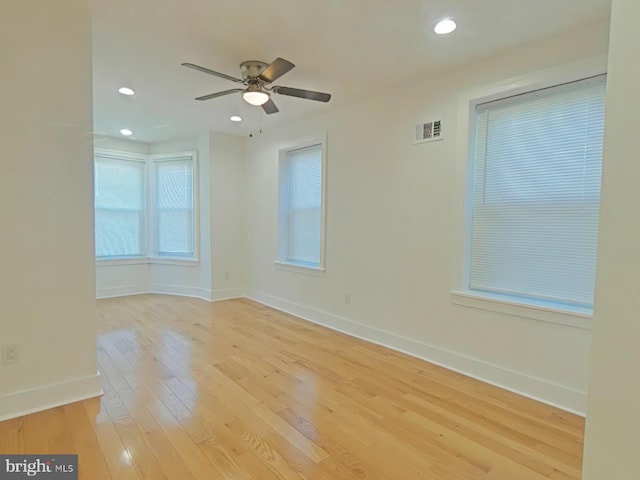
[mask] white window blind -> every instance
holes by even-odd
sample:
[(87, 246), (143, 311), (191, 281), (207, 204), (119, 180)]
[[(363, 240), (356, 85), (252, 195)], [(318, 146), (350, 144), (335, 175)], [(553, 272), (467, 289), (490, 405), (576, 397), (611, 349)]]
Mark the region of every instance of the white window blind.
[(155, 228), (155, 254), (161, 256), (194, 257), (194, 214), (193, 161), (192, 157), (183, 158), (156, 160), (154, 164), (155, 176), (155, 214), (154, 218)]
[(322, 209), (322, 145), (316, 145), (287, 152), (288, 185), (289, 189), (288, 232), (288, 242), (287, 261), (316, 265), (320, 264), (321, 249)]
[(95, 228), (96, 258), (145, 256), (145, 162), (101, 157), (96, 157), (94, 178), (95, 184)]
[(605, 77), (601, 76), (479, 105), (476, 111), (475, 158), (469, 289), (529, 298), (534, 300), (588, 307), (592, 307), (595, 276), (605, 104)]

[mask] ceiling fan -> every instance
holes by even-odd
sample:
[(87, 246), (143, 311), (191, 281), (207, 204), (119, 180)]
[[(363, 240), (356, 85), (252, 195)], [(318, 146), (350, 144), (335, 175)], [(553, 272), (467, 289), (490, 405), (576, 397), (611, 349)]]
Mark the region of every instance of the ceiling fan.
[(268, 115), (279, 111), (271, 97), (272, 93), (312, 100), (323, 102), (329, 102), (331, 94), (281, 86), (270, 86), (270, 84), (294, 68), (294, 64), (282, 58), (277, 58), (270, 65), (260, 61), (245, 61), (240, 64), (242, 79), (211, 70), (201, 66), (190, 63), (182, 63), (182, 66), (193, 69), (244, 85), (247, 88), (235, 88), (198, 97), (194, 100), (203, 101), (242, 91), (243, 99), (250, 105), (261, 106)]

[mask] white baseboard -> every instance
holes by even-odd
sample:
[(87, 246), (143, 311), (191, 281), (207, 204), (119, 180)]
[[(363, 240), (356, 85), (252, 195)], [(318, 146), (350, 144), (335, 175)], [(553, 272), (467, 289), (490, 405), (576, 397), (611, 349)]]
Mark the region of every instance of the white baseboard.
[(248, 289), (244, 295), (250, 299), (317, 324), (322, 325), (337, 331), (396, 350), (507, 390), (562, 409), (585, 417), (587, 399), (586, 392), (579, 391), (519, 372), (432, 345), (353, 321), (349, 319), (291, 302), (285, 299)]
[(219, 301), (246, 297), (244, 289), (236, 288), (232, 289), (226, 289), (214, 290), (212, 293), (212, 297), (211, 301)]
[(178, 285), (162, 284), (151, 284), (148, 293), (159, 294), (165, 294), (198, 298), (209, 301), (212, 301), (213, 297), (213, 292), (210, 290), (198, 287), (190, 287)]
[(244, 297), (244, 290), (239, 288), (212, 290), (196, 287), (188, 287), (176, 285), (164, 284), (152, 284), (149, 289), (138, 286), (128, 286), (98, 289), (96, 293), (96, 299), (102, 299), (150, 293), (183, 296), (198, 298), (208, 301), (218, 301)]
[(128, 286), (123, 286), (107, 288), (98, 288), (96, 292), (96, 298), (101, 299), (141, 294), (148, 293), (148, 289), (145, 287), (134, 285)]
[(67, 404), (103, 395), (100, 380), (100, 375), (97, 371), (96, 374), (40, 387), (8, 394), (0, 397), (0, 421), (6, 420), (41, 411)]

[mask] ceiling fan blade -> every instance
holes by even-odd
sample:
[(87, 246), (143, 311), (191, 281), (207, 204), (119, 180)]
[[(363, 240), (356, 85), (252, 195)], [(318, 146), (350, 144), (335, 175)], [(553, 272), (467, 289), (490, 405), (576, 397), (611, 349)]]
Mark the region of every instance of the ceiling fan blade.
[(278, 86), (274, 86), (271, 90), (279, 94), (301, 98), (323, 102), (327, 102), (331, 99), (331, 95), (326, 93), (287, 87)]
[(295, 67), (294, 64), (282, 58), (278, 57), (269, 65), (263, 70), (259, 77), (262, 80), (267, 83), (270, 83), (274, 81), (278, 78), (285, 74)]
[(272, 99), (269, 99), (266, 103), (262, 105), (263, 110), (268, 114), (271, 114), (279, 112), (278, 108), (275, 104)]
[(236, 89), (232, 89), (218, 92), (210, 94), (195, 98), (195, 100), (203, 101), (230, 94), (243, 91), (245, 89), (237, 88)]
[(201, 72), (216, 76), (225, 79), (235, 82), (239, 83), (243, 83), (243, 80), (218, 72), (209, 69), (201, 66), (190, 63), (182, 63), (181, 65), (185, 67), (200, 71)]

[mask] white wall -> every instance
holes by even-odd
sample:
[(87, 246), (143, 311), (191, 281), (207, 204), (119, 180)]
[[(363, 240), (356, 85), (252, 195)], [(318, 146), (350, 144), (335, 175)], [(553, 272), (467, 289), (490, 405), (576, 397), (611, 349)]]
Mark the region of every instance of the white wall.
[(245, 220), (246, 210), (246, 177), (243, 144), (243, 138), (220, 134), (211, 134), (211, 152), (212, 164), (210, 180), (211, 184), (211, 247), (213, 299), (229, 298), (241, 296), (246, 283), (246, 224)]
[(0, 223), (2, 230), (0, 237), (0, 343), (20, 345), (20, 360), (18, 364), (0, 365), (0, 419), (100, 394), (100, 386), (96, 371), (94, 270), (93, 253), (93, 193), (91, 69), (91, 20), (84, 0), (62, 0), (52, 3), (47, 0), (3, 0), (0, 4), (0, 51), (3, 64), (0, 94), (0, 163)]
[(640, 122), (640, 93), (638, 89), (640, 74), (640, 44), (636, 22), (640, 15), (640, 3), (634, 0), (614, 0), (612, 10), (603, 179), (592, 354), (592, 372), (590, 381), (583, 478), (587, 480), (616, 479), (636, 479), (640, 470), (640, 458), (638, 454), (640, 423), (640, 383), (637, 378), (640, 364), (640, 297), (638, 293), (638, 273), (640, 269), (640, 189), (640, 163), (638, 159), (640, 144), (637, 127)]
[(122, 151), (132, 153), (145, 154), (149, 154), (151, 149), (151, 145), (147, 143), (137, 141), (132, 139), (122, 138), (121, 139), (100, 135), (94, 135), (94, 147)]
[[(582, 413), (585, 408), (591, 331), (454, 305), (449, 291), (461, 287), (463, 211), (466, 158), (457, 148), (459, 131), (465, 130), (467, 119), (459, 117), (459, 101), (473, 91), (488, 86), (513, 84), (507, 80), (598, 54), (600, 58), (585, 64), (606, 63), (607, 25), (599, 24), (553, 39), (444, 72), (438, 72), (398, 86), (371, 99), (245, 140), (247, 182), (248, 295), (255, 299), (321, 323), (397, 348), (518, 391)], [(328, 194), (326, 275), (307, 275), (279, 269), (273, 264), (277, 256), (277, 210), (278, 149), (287, 143), (325, 130), (328, 135)], [(431, 144), (411, 145), (416, 123), (442, 118), (445, 140)], [(351, 305), (344, 304), (344, 293), (351, 293)]]
[(111, 262), (96, 262), (96, 298), (107, 298), (119, 296), (140, 294), (150, 292), (151, 278), (151, 270), (149, 262), (145, 260), (140, 261), (109, 263)]

